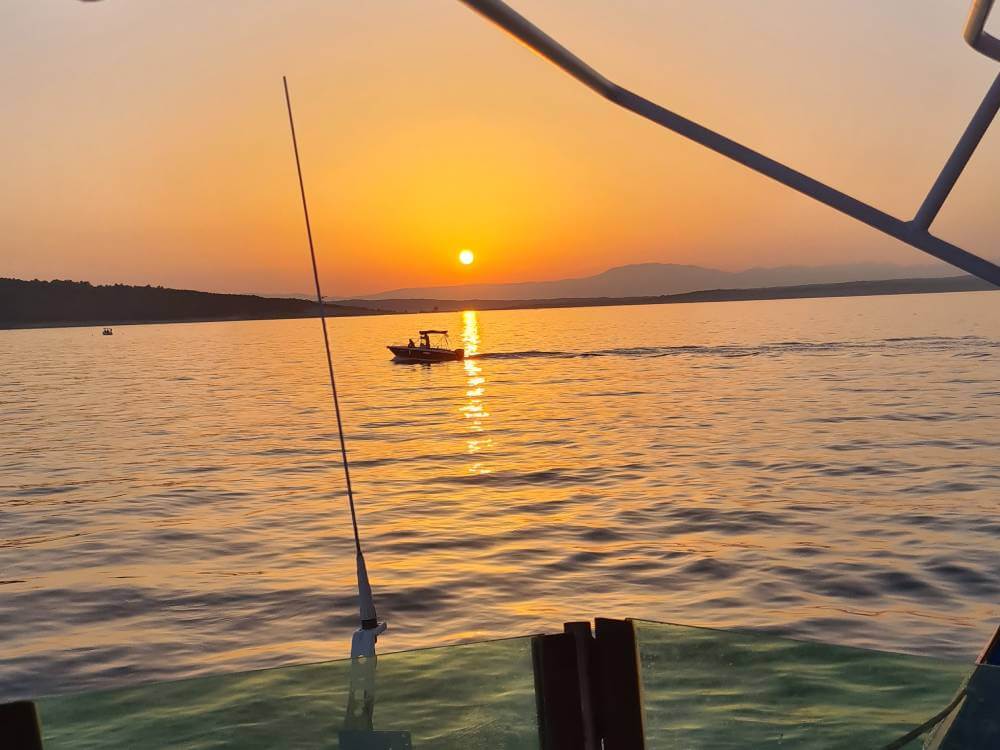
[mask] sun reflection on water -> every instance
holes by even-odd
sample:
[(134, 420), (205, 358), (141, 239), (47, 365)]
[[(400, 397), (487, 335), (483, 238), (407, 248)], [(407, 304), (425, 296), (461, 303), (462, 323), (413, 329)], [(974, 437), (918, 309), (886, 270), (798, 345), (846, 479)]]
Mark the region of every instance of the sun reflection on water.
[(465, 354), (464, 365), (467, 381), (466, 398), (460, 409), (471, 434), (467, 441), (466, 453), (477, 458), (469, 467), (469, 472), (475, 474), (485, 474), (491, 471), (483, 460), (482, 453), (492, 447), (492, 438), (485, 434), (484, 422), (490, 415), (486, 409), (484, 400), (486, 379), (479, 361), (475, 356), (479, 353), (480, 339), (477, 311), (464, 311), (463, 316), (463, 325), (462, 338)]

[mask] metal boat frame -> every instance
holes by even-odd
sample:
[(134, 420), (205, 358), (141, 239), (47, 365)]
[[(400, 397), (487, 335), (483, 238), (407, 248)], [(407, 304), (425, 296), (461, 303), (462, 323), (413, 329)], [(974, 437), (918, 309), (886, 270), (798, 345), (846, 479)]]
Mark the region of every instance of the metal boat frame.
[[(744, 165), (857, 220), (988, 282), (1000, 287), (1000, 266), (929, 233), (930, 227), (1000, 107), (1000, 73), (995, 79), (921, 205), (911, 219), (898, 218), (661, 106), (611, 81), (501, 0), (461, 0), (580, 82), (609, 101)], [(985, 32), (984, 27), (995, 0), (974, 0), (963, 37), (977, 51), (1000, 63), (1000, 41)]]

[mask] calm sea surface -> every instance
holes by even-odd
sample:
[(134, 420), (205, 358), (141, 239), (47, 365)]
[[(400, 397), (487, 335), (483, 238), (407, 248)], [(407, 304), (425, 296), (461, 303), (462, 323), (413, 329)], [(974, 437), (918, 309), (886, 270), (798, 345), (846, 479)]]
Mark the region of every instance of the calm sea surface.
[[(362, 532), (379, 609), (391, 627), (379, 644), (384, 651), (559, 629), (565, 620), (622, 615), (694, 624), (771, 629), (805, 638), (943, 656), (974, 657), (1000, 618), (1000, 295), (968, 294), (394, 316), (331, 320)], [(317, 320), (118, 326), (112, 338), (88, 328), (0, 332), (0, 698), (346, 656), (356, 619), (352, 542)], [(419, 327), (444, 327), (475, 358), (431, 367), (392, 364), (384, 344), (407, 339)]]

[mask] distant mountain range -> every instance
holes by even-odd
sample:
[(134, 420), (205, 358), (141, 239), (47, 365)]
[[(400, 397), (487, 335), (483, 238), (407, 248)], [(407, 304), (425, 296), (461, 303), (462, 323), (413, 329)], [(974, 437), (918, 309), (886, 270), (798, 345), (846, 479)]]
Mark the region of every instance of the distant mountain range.
[(954, 275), (955, 270), (945, 265), (900, 266), (888, 264), (848, 264), (810, 267), (804, 266), (787, 266), (767, 268), (755, 268), (734, 272), (690, 265), (655, 263), (643, 263), (616, 267), (592, 276), (549, 281), (496, 284), (474, 284), (396, 289), (357, 297), (366, 300), (410, 299), (465, 300), (524, 300), (613, 297), (646, 297), (679, 294), (702, 290), (737, 289), (898, 279), (939, 278)]
[[(0, 329), (7, 328), (165, 322), (180, 322), (314, 317), (319, 314), (319, 306), (310, 300), (213, 293), (148, 286), (92, 285), (88, 282), (24, 280), (0, 278)], [(639, 305), (932, 293), (998, 290), (994, 286), (969, 275), (959, 276), (850, 281), (761, 287), (701, 289), (673, 294), (611, 296), (604, 294), (593, 296), (540, 297), (535, 299), (443, 298), (390, 298), (343, 301), (323, 304), (327, 316), (343, 316), (476, 310), (523, 309), (621, 305)], [(624, 269), (615, 269), (593, 278), (545, 284), (580, 283), (574, 290), (586, 289), (581, 283), (606, 277)], [(605, 293), (611, 286), (596, 286)], [(505, 285), (525, 288), (533, 285)], [(696, 269), (701, 272), (716, 273), (706, 269)]]
[(751, 288), (702, 290), (669, 295), (617, 297), (576, 297), (523, 300), (475, 299), (451, 300), (416, 298), (349, 300), (346, 304), (384, 312), (405, 313), (451, 312), (466, 310), (498, 310), (689, 303), (818, 298), (984, 291), (1000, 291), (996, 286), (969, 275), (934, 278), (918, 278), (844, 282)]

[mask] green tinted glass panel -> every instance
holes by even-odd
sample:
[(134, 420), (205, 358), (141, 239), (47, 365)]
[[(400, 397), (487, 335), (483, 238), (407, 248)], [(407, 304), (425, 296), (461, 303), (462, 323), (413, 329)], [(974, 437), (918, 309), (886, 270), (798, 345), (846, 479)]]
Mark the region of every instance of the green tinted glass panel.
[(239, 748), (337, 748), (363, 750), (501, 748), (511, 750), (534, 750), (539, 747), (530, 642), (528, 637), (461, 646), (379, 655), (373, 675), (363, 660), (352, 668), (350, 660), (201, 678), (42, 699), (38, 702), (46, 750), (193, 748), (206, 749)]
[[(731, 632), (636, 621), (647, 750), (686, 748), (811, 748), (859, 750), (885, 747), (945, 709), (962, 690), (974, 668), (969, 664), (791, 640), (752, 633)], [(923, 747), (923, 738), (905, 745), (909, 748)], [(980, 693), (989, 689), (984, 678)]]

